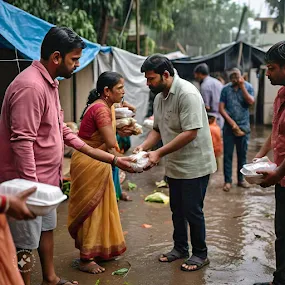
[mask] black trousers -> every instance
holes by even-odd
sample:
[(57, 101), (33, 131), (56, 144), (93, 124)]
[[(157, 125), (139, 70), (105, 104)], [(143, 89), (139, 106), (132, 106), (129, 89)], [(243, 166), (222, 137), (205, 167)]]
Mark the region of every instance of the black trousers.
[(190, 234), (192, 249), (192, 254), (198, 257), (205, 259), (207, 256), (207, 248), (205, 240), (206, 236), (205, 223), (203, 210), (204, 200), (209, 179), (209, 175), (193, 179), (179, 179), (167, 178), (168, 180), (170, 192), (170, 204), (174, 229), (173, 237), (174, 241), (174, 248), (180, 252), (185, 253), (189, 251), (188, 238), (188, 223), (190, 227)]
[(280, 186), (282, 185), (277, 184), (275, 187), (275, 198), (276, 202), (275, 219), (275, 229), (276, 239), (275, 243), (276, 263), (276, 270), (274, 273), (274, 284), (279, 285), (284, 285), (285, 283), (285, 187)]

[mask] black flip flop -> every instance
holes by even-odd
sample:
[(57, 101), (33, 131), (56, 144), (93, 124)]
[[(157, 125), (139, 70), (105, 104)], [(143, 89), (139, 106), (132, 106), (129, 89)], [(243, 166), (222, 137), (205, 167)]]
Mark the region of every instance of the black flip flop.
[[(172, 249), (171, 251), (167, 253), (162, 255), (161, 257), (160, 255), (159, 261), (162, 262), (169, 262), (169, 263), (174, 261), (178, 259), (182, 259), (187, 258), (189, 257), (189, 253), (188, 252), (186, 253), (182, 253), (176, 250), (177, 249)], [(167, 261), (163, 261), (160, 259), (164, 257), (168, 258), (167, 259)]]
[[(191, 257), (184, 262), (181, 266), (181, 270), (183, 271), (190, 272), (199, 270), (210, 263), (209, 259), (208, 258), (204, 259), (204, 260), (200, 258), (193, 255)], [(196, 266), (196, 268), (194, 269), (188, 269), (182, 266), (184, 265), (184, 264), (188, 266)]]

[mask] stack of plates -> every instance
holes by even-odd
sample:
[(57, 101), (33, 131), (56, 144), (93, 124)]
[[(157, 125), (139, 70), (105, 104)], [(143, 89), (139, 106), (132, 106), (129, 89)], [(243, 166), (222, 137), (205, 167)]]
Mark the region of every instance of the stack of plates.
[(54, 209), (62, 202), (67, 199), (67, 196), (63, 194), (60, 188), (55, 186), (50, 185), (21, 179), (13, 179), (15, 180), (6, 181), (0, 185), (0, 194), (5, 195), (16, 195), (20, 193), (29, 188), (36, 186), (37, 190), (33, 194), (29, 196), (26, 203), (28, 207), (34, 214), (38, 216), (42, 216), (48, 214)]

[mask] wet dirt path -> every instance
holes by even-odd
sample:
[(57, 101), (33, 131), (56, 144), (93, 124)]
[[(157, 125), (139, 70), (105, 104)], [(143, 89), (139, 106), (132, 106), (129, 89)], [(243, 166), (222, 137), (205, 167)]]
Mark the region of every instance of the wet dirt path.
[[(127, 175), (127, 180), (136, 183), (139, 188), (129, 193), (133, 197), (133, 202), (120, 202), (119, 206), (123, 228), (126, 234), (127, 252), (117, 260), (101, 264), (106, 267), (106, 273), (98, 275), (92, 275), (78, 271), (75, 267), (74, 259), (78, 258), (78, 251), (74, 248), (74, 244), (68, 233), (66, 225), (67, 213), (67, 203), (62, 204), (58, 209), (58, 226), (55, 232), (55, 264), (58, 274), (63, 277), (78, 280), (81, 285), (172, 285), (185, 284), (192, 285), (225, 284), (232, 285), (236, 284), (249, 285), (257, 281), (271, 281), (274, 268), (274, 229), (273, 225), (274, 211), (274, 188), (261, 189), (258, 185), (248, 189), (244, 189), (234, 186), (230, 192), (226, 193), (222, 191), (223, 175), (221, 170), (212, 175), (207, 192), (204, 209), (206, 220), (209, 257), (211, 261), (210, 266), (196, 272), (184, 272), (180, 271), (181, 260), (170, 264), (157, 262), (160, 254), (166, 252), (172, 248), (172, 228), (171, 213), (168, 205), (144, 202), (144, 197), (156, 190), (155, 181), (160, 181), (165, 173), (161, 164), (147, 173)], [(269, 133), (270, 129), (261, 128), (257, 130), (253, 130), (249, 146), (248, 161), (252, 159), (266, 138)], [(33, 277), (33, 284), (38, 285), (41, 279), (39, 261), (37, 260)], [(131, 268), (126, 278), (119, 276), (111, 276), (112, 272), (123, 267)], [(141, 224), (151, 224), (152, 228), (143, 228)], [(163, 187), (163, 191), (167, 194), (168, 190)], [(233, 180), (236, 184), (236, 174)]]

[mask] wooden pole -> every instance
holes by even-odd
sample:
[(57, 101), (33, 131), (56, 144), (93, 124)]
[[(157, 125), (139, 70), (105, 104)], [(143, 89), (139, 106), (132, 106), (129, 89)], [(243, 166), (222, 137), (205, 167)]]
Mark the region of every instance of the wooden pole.
[(239, 25), (238, 34), (237, 32), (236, 41), (235, 39), (236, 43), (239, 39), (240, 34), (244, 20), (246, 12), (247, 12), (247, 8), (245, 5), (243, 8), (241, 19)]
[(136, 44), (137, 54), (140, 55), (140, 4), (139, 0), (136, 0)]
[(239, 51), (237, 63), (237, 67), (240, 68), (241, 68), (241, 62), (243, 51), (243, 42), (240, 42), (239, 45)]

